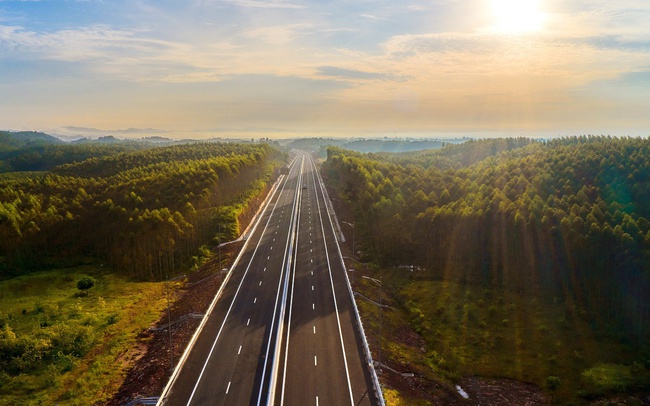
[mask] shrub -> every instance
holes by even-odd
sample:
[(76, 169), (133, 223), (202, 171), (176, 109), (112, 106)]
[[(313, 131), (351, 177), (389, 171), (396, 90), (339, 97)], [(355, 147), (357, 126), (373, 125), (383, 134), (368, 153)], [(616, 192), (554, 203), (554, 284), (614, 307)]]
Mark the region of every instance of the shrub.
[(77, 288), (82, 291), (85, 291), (95, 286), (95, 279), (87, 276), (82, 278), (77, 282)]
[(17, 336), (7, 324), (0, 332), (0, 369), (15, 375), (29, 371), (37, 367), (40, 363), (43, 357), (47, 355), (51, 348), (51, 344), (49, 340), (25, 336)]
[(559, 377), (555, 376), (548, 376), (545, 381), (545, 384), (546, 388), (552, 392), (555, 392), (557, 389), (561, 384), (561, 380)]
[(95, 341), (95, 335), (92, 328), (88, 326), (63, 324), (59, 323), (51, 328), (51, 339), (55, 351), (60, 352), (65, 355), (69, 354), (78, 357), (84, 356), (92, 347)]
[(634, 379), (629, 367), (617, 364), (600, 364), (582, 372), (582, 379), (588, 388), (587, 392), (593, 394), (601, 394), (614, 391), (619, 392), (625, 392), (630, 386), (634, 384)]

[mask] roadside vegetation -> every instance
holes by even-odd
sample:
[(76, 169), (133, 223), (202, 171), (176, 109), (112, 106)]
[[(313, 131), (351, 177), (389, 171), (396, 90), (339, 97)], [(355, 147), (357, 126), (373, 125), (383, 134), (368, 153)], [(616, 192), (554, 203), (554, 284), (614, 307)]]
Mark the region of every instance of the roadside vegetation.
[[(330, 147), (323, 171), (328, 183), (352, 214), (364, 262), (372, 261), (383, 271), (384, 289), (392, 294), (399, 317), (408, 320), (409, 327), (423, 339), (424, 346), (411, 354), (388, 340), (381, 348), (449, 382), (457, 382), (468, 376), (508, 378), (537, 384), (557, 403), (588, 402), (601, 397), (650, 392), (650, 273), (650, 214), (649, 210), (650, 142), (645, 139), (598, 137), (578, 137), (542, 142), (526, 139), (504, 139), (475, 141), (426, 152), (407, 154), (362, 154)], [(394, 267), (414, 264), (414, 271)]]
[(0, 179), (0, 269), (5, 276), (24, 274), (34, 268), (71, 266), (81, 257), (99, 258), (115, 271), (138, 279), (163, 280), (185, 266), (191, 266), (200, 246), (233, 238), (239, 231), (238, 217), (244, 213), (250, 201), (264, 193), (276, 167), (285, 158), (280, 151), (266, 144), (234, 144), (199, 143), (155, 148), (94, 158), (58, 166), (51, 171), (35, 176)]
[(559, 403), (569, 402), (576, 398), (588, 401), (607, 394), (646, 393), (650, 382), (647, 361), (634, 345), (627, 344), (616, 337), (591, 329), (587, 316), (575, 317), (557, 297), (542, 299), (538, 297), (515, 293), (506, 294), (498, 289), (486, 289), (480, 286), (441, 281), (432, 281), (417, 275), (405, 278), (404, 271), (386, 271), (386, 281), (395, 288), (395, 297), (403, 301), (399, 306), (410, 324), (426, 341), (425, 351), (418, 357), (436, 376), (455, 382), (465, 376), (509, 378), (534, 383), (543, 388)]
[(119, 142), (109, 145), (63, 144), (42, 133), (0, 133), (0, 170), (24, 170), (0, 175), (0, 404), (34, 404), (84, 405), (106, 403), (120, 387), (128, 369), (142, 353), (142, 332), (159, 320), (170, 286), (162, 281), (196, 270), (208, 261), (216, 262), (212, 250), (218, 243), (234, 239), (240, 232), (240, 221), (248, 221), (255, 205), (264, 195), (277, 173), (276, 168), (285, 164), (286, 154), (268, 144), (197, 143), (157, 147)]
[[(17, 404), (26, 405), (59, 404), (82, 405), (101, 403), (109, 398), (119, 386), (137, 343), (138, 335), (157, 320), (165, 306), (164, 282), (134, 282), (110, 273), (95, 263), (72, 268), (37, 272), (0, 282), (0, 404)], [(92, 277), (95, 285), (83, 291), (77, 287), (79, 281), (87, 281)]]

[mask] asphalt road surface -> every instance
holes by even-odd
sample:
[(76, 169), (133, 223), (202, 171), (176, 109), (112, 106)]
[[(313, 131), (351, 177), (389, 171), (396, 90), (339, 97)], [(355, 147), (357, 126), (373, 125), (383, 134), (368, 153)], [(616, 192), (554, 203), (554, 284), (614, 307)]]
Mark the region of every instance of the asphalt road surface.
[(289, 172), (271, 193), (221, 291), (207, 315), (182, 365), (178, 367), (159, 401), (159, 405), (376, 405), (371, 378), (362, 350), (361, 340), (355, 328), (353, 307), (332, 226), (325, 204), (322, 186), (311, 157), (297, 150), (297, 157), (291, 164)]

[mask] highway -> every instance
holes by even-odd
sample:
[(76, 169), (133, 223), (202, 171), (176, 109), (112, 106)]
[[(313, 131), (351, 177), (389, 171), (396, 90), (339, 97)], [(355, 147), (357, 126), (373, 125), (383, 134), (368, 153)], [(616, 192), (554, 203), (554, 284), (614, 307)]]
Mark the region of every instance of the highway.
[(289, 173), (280, 180), (271, 192), (222, 288), (159, 400), (158, 405), (369, 405), (378, 404), (372, 385), (372, 378), (363, 353), (361, 338), (355, 329), (353, 305), (330, 218), (325, 205), (322, 184), (311, 157), (304, 152), (296, 151), (296, 157), (291, 163)]

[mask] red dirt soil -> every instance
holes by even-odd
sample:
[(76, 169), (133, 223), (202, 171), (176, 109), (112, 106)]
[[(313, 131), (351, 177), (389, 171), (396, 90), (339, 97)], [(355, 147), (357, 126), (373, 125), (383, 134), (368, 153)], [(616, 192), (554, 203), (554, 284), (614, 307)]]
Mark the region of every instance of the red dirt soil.
[[(108, 404), (112, 406), (126, 405), (131, 400), (143, 397), (155, 397), (160, 395), (171, 374), (169, 338), (169, 330), (165, 328), (158, 331), (144, 330), (139, 337), (141, 345), (128, 357), (134, 365), (127, 373), (121, 387)], [(202, 267), (200, 271), (191, 274), (182, 282), (182, 286), (174, 293), (176, 298), (171, 307), (171, 318), (173, 322), (183, 316), (193, 313), (204, 314), (207, 310), (223, 281), (225, 274), (219, 270), (216, 261), (211, 261)], [(175, 363), (179, 360), (196, 329), (200, 323), (200, 319), (194, 318), (187, 318), (172, 326), (173, 358)], [(228, 267), (244, 244), (239, 242), (222, 247), (222, 256), (228, 259)], [(165, 310), (154, 327), (166, 326), (168, 322), (168, 316)]]

